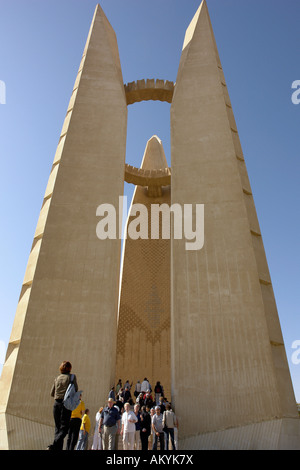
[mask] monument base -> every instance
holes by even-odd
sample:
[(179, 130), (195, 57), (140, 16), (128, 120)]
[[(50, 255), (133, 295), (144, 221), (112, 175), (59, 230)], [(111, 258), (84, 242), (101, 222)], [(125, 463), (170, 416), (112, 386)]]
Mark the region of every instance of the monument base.
[(53, 443), (54, 433), (54, 422), (52, 426), (39, 423), (26, 419), (15, 416), (5, 413), (0, 413), (0, 450), (46, 450), (49, 444)]
[(300, 450), (300, 419), (294, 418), (282, 418), (228, 429), (188, 437), (184, 439), (179, 439), (179, 446), (180, 450)]
[[(300, 419), (296, 418), (282, 418), (223, 430), (187, 437), (181, 440), (179, 431), (179, 449), (184, 451), (191, 450), (300, 450)], [(3, 413), (0, 416), (0, 450), (46, 450), (47, 446), (53, 441), (54, 431), (54, 426), (49, 426), (7, 414)]]

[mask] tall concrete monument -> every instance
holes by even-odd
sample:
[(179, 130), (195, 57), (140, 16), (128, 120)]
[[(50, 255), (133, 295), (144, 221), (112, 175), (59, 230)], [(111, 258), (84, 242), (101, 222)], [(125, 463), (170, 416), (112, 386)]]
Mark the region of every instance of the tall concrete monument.
[[(106, 400), (110, 389), (118, 378), (135, 382), (147, 376), (153, 388), (156, 381), (161, 381), (179, 419), (179, 449), (300, 449), (300, 424), (269, 271), (245, 162), (206, 3), (203, 0), (186, 32), (176, 82), (146, 79), (124, 85), (115, 33), (100, 6), (96, 8), (64, 122), (42, 206), (24, 279), (0, 383), (0, 449), (44, 449), (53, 440), (53, 423), (50, 390), (62, 360), (70, 360), (92, 417)], [(156, 135), (148, 141), (140, 169), (125, 163), (127, 119), (127, 106), (142, 100), (161, 100), (171, 103), (171, 170), (168, 166), (161, 141)], [(178, 235), (175, 216), (172, 210), (170, 237), (165, 236), (162, 217), (154, 224), (153, 206), (192, 208), (192, 216), (197, 216), (197, 206), (204, 208), (204, 237), (199, 246), (187, 248), (186, 237)], [(136, 186), (127, 222), (123, 257), (121, 262), (121, 237), (98, 237), (96, 209), (102, 204), (114, 208), (119, 219), (119, 203), (124, 191), (124, 180)], [(144, 237), (131, 236), (138, 207), (146, 209), (147, 221)]]

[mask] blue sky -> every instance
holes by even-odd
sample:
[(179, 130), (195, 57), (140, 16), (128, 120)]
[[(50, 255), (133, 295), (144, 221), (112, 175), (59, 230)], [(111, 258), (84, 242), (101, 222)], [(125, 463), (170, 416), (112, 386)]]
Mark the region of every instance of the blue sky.
[[(299, 310), (300, 301), (299, 216), (300, 191), (299, 186), (299, 138), (300, 106), (292, 103), (292, 82), (300, 79), (299, 58), (300, 28), (300, 2), (291, 0), (207, 0), (208, 7), (245, 157), (269, 265), (297, 401), (300, 402), (300, 365), (292, 362), (293, 343), (300, 339)], [(93, 0), (0, 0), (0, 80), (6, 84), (6, 104), (0, 104), (0, 154), (1, 160), (0, 213), (2, 229), (0, 235), (1, 276), (0, 281), (1, 302), (0, 317), (0, 363), (7, 346), (36, 225), (58, 140), (93, 14), (97, 2)], [(201, 0), (102, 0), (101, 5), (117, 35), (124, 83), (144, 78), (158, 78), (175, 81), (185, 32)], [(147, 102), (128, 107), (128, 136), (126, 162), (136, 166), (140, 165), (146, 142), (155, 133), (162, 139), (169, 164), (170, 160), (169, 103)], [(133, 188), (126, 184), (125, 192), (130, 198)]]

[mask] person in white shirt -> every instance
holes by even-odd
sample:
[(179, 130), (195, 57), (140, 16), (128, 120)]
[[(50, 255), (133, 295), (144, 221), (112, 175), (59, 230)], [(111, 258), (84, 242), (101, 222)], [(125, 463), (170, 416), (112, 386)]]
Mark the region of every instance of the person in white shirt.
[(141, 384), (139, 380), (138, 380), (135, 386), (134, 396), (137, 398), (141, 392)]
[(134, 448), (135, 434), (136, 427), (135, 429), (135, 423), (137, 422), (137, 418), (134, 412), (130, 410), (130, 404), (126, 402), (124, 406), (125, 410), (122, 416), (122, 428), (121, 433), (123, 437), (123, 450), (133, 450)]
[(144, 378), (144, 379), (141, 385), (141, 391), (142, 393), (146, 393), (149, 388), (150, 390), (150, 385), (147, 379), (148, 378)]

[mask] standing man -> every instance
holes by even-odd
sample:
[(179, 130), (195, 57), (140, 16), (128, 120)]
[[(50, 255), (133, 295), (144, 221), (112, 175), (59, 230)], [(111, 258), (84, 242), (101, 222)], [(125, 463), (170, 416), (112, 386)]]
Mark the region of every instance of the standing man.
[(158, 407), (160, 404), (160, 398), (163, 397), (163, 388), (159, 381), (158, 380), (154, 388), (155, 396), (155, 402)]
[(135, 398), (137, 398), (141, 392), (141, 384), (139, 380), (138, 380), (135, 386), (135, 389), (134, 394)]
[(137, 418), (137, 422), (135, 424), (135, 435), (134, 446), (135, 450), (142, 450), (140, 449), (141, 445), (140, 435), (141, 427), (141, 419), (140, 406), (139, 404), (135, 404), (134, 407), (134, 412)]
[(122, 393), (122, 397), (124, 400), (124, 404), (128, 402), (131, 404), (132, 404), (132, 400), (130, 390), (131, 389), (127, 386), (126, 385), (124, 392)]
[(142, 451), (147, 451), (148, 449), (148, 443), (149, 437), (151, 433), (151, 422), (150, 409), (145, 406), (142, 407), (141, 416), (141, 426), (140, 435), (142, 447)]
[(171, 441), (173, 450), (176, 450), (174, 439), (174, 428), (175, 428), (177, 424), (177, 420), (175, 415), (171, 408), (170, 404), (166, 404), (166, 410), (163, 414), (163, 425), (165, 436), (165, 446), (166, 450), (168, 450), (169, 444), (169, 436), (171, 437)]
[(152, 419), (152, 426), (154, 433), (154, 439), (153, 446), (152, 450), (157, 450), (157, 444), (159, 438), (160, 446), (160, 450), (164, 450), (164, 441), (163, 420), (163, 416), (160, 411), (160, 407), (156, 405), (155, 409), (155, 413)]
[(134, 450), (135, 433), (136, 427), (135, 429), (135, 424), (138, 420), (134, 412), (130, 410), (130, 405), (127, 401), (124, 406), (125, 410), (122, 416), (122, 430), (121, 432), (123, 436), (123, 450)]
[(99, 423), (99, 432), (102, 432), (102, 424), (103, 426), (103, 438), (104, 450), (115, 450), (115, 440), (116, 434), (120, 434), (120, 415), (117, 408), (114, 405), (114, 401), (111, 397), (108, 400), (108, 405), (102, 411)]
[(113, 386), (110, 391), (109, 394), (108, 398), (111, 398), (115, 401), (116, 400), (114, 386)]
[(150, 390), (150, 386), (149, 382), (146, 377), (145, 377), (141, 385), (141, 391), (144, 395), (146, 393), (149, 388)]
[(122, 382), (120, 378), (116, 386), (116, 395), (118, 395), (120, 390), (122, 387)]

